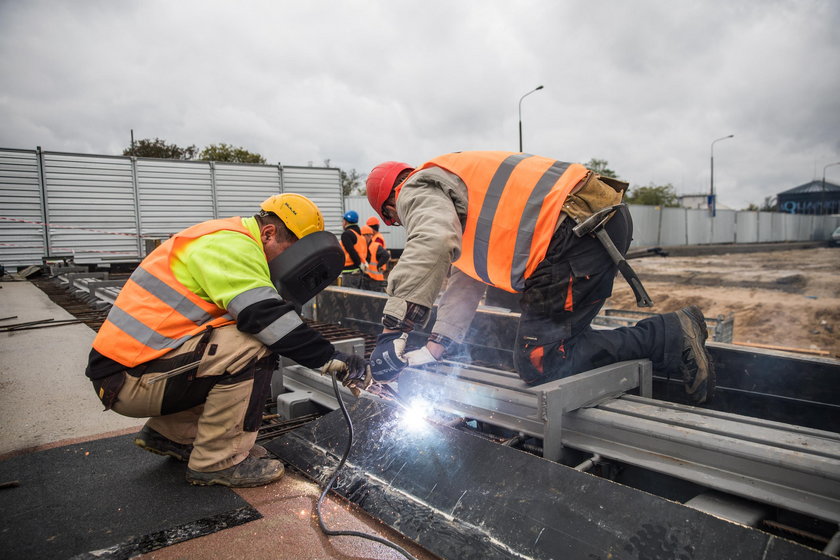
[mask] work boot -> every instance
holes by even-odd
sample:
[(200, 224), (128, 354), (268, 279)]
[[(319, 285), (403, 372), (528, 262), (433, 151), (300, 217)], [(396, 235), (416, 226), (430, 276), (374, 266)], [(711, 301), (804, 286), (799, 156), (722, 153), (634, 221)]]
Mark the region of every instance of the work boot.
[(268, 457), (268, 452), (266, 448), (258, 444), (254, 444), (252, 448), (251, 448), (249, 452), (249, 456), (256, 459), (260, 459)]
[(696, 404), (707, 402), (713, 396), (715, 385), (715, 376), (713, 364), (710, 356), (705, 347), (705, 343), (708, 333), (703, 314), (699, 307), (693, 305), (677, 311), (675, 314), (679, 320), (683, 336), (682, 345), (682, 359), (679, 368), (682, 375), (685, 391), (691, 401)]
[(188, 482), (195, 485), (210, 485), (217, 484), (229, 487), (253, 487), (266, 485), (282, 477), (284, 473), (284, 467), (281, 461), (265, 458), (259, 459), (249, 456), (240, 463), (228, 468), (213, 472), (199, 472), (188, 468), (186, 476)]
[(157, 454), (172, 457), (180, 461), (188, 462), (193, 446), (189, 444), (181, 444), (170, 440), (156, 431), (146, 426), (145, 425), (135, 437), (134, 444), (142, 448), (147, 451)]

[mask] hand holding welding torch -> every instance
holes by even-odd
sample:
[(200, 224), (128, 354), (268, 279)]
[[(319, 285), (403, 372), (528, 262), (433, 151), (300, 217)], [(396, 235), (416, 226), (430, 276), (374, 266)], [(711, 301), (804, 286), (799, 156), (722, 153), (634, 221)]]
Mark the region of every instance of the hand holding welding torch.
[(351, 355), (338, 351), (336, 351), (328, 362), (321, 367), (321, 371), (325, 374), (330, 375), (334, 373), (337, 380), (350, 390), (354, 395), (358, 397), (362, 390), (367, 390), (371, 385), (373, 381), (370, 368), (365, 360), (361, 356)]
[(396, 380), (400, 373), (408, 364), (405, 358), (405, 347), (408, 335), (399, 331), (386, 331), (379, 335), (375, 347), (370, 356), (370, 366), (373, 378), (377, 383), (388, 383)]

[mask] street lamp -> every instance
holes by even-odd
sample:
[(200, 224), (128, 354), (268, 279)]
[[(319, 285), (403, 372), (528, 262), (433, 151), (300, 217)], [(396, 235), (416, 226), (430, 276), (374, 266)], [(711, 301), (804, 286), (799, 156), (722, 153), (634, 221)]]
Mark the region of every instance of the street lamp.
[(711, 167), (710, 186), (710, 192), (708, 204), (712, 218), (716, 216), (716, 206), (714, 184), (714, 145), (716, 142), (734, 137), (734, 133), (714, 140), (711, 144), (711, 150), (710, 163)]
[(523, 95), (519, 101), (519, 151), (521, 152), (523, 151), (522, 132), (522, 118), (521, 114), (522, 100), (527, 96), (539, 90), (543, 89), (544, 85), (539, 85), (539, 86)]
[(840, 165), (840, 162), (836, 162), (825, 165), (823, 170), (822, 181), (822, 198), (823, 206), (822, 210), (826, 213), (828, 213), (825, 207), (826, 190), (825, 185), (825, 177), (827, 168), (833, 166)]

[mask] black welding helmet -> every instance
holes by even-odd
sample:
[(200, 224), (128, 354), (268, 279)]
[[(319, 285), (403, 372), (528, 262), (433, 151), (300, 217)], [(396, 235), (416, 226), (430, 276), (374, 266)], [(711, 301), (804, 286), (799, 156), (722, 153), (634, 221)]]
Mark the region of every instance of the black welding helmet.
[(268, 263), (271, 279), (283, 299), (295, 305), (298, 309), (338, 278), (343, 268), (344, 254), (339, 242), (333, 234), (325, 231), (318, 231), (306, 235), (297, 241)]

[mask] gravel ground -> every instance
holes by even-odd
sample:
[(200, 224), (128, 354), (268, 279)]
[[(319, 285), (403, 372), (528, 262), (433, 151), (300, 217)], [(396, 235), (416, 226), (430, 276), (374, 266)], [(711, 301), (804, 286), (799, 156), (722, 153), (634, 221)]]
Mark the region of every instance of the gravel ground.
[[(689, 304), (698, 304), (707, 316), (734, 315), (734, 342), (761, 344), (819, 352), (828, 352), (829, 357), (840, 358), (840, 248), (814, 248), (787, 251), (708, 255), (693, 257), (652, 257), (631, 260), (631, 264), (641, 278), (655, 305), (650, 311), (660, 313), (672, 311)], [(616, 281), (613, 295), (604, 306), (621, 309), (636, 309), (634, 295), (620, 276)]]

